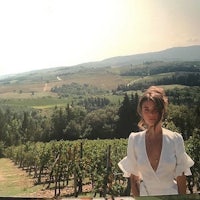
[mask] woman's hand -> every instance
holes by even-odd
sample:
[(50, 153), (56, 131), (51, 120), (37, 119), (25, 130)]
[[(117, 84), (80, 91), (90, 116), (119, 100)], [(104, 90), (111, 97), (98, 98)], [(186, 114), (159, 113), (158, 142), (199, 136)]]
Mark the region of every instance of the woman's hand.
[(133, 196), (136, 197), (140, 196), (140, 186), (139, 181), (140, 181), (138, 176), (136, 176), (132, 174), (131, 175), (130, 179), (131, 183), (131, 188)]
[(186, 175), (185, 177), (184, 172), (182, 175), (177, 177), (176, 179), (178, 188), (178, 193), (181, 194), (186, 194)]

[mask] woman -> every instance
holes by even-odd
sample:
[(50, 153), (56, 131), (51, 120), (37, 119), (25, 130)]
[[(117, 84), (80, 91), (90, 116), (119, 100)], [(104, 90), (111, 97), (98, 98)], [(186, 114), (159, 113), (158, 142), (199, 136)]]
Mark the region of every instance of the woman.
[(189, 157), (185, 151), (184, 142), (181, 134), (162, 128), (162, 120), (166, 112), (166, 108), (168, 104), (168, 100), (163, 89), (152, 85), (143, 95), (140, 99), (138, 106), (138, 112), (141, 117), (141, 121), (137, 125), (143, 130), (136, 133), (131, 133), (128, 140), (127, 156), (119, 162), (119, 166), (124, 173), (126, 175), (130, 176), (132, 193), (134, 197), (139, 196), (173, 195), (176, 194), (186, 194), (186, 176), (191, 174), (190, 167), (194, 164), (193, 160)]

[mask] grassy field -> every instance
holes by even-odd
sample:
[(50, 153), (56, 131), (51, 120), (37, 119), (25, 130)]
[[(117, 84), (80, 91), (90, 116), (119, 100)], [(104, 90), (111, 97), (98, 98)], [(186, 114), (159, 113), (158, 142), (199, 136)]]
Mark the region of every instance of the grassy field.
[[(56, 93), (51, 92), (51, 88), (55, 87), (59, 87), (66, 84), (76, 83), (81, 85), (86, 84), (90, 85), (107, 90), (116, 89), (119, 84), (125, 84), (129, 82), (130, 78), (121, 77), (120, 75), (111, 71), (99, 69), (95, 70), (91, 69), (92, 70), (82, 70), (77, 73), (72, 72), (64, 73), (65, 72), (60, 73), (59, 71), (54, 73), (50, 71), (51, 72), (41, 73), (35, 72), (30, 75), (30, 74), (19, 75), (15, 77), (11, 77), (10, 79), (2, 80), (0, 82), (0, 105), (16, 106), (31, 107), (37, 109), (47, 109), (52, 108), (56, 106), (61, 107), (76, 101), (76, 97), (70, 95), (66, 98), (59, 98)], [(119, 97), (113, 97), (112, 95), (108, 95), (108, 97), (111, 101), (118, 102)], [(56, 77), (57, 73), (59, 76), (59, 81)]]
[(2, 158), (0, 160), (0, 197), (27, 197), (31, 196), (34, 197), (38, 197), (33, 195), (35, 194), (36, 195), (38, 194), (36, 192), (40, 191), (42, 188), (42, 186), (34, 186), (34, 180), (29, 177), (28, 176), (25, 171), (24, 171), (16, 166), (14, 164), (11, 160)]
[[(116, 89), (120, 85), (130, 85), (135, 83), (152, 82), (164, 78), (172, 76), (175, 72), (159, 74), (150, 76), (121, 76), (120, 73), (124, 72), (130, 69), (131, 66), (124, 66), (122, 67), (83, 68), (82, 67), (72, 68), (63, 68), (44, 70), (20, 74), (6, 79), (0, 79), (0, 105), (5, 106), (18, 106), (29, 107), (41, 110), (50, 109), (56, 107), (62, 107), (80, 100), (78, 96), (73, 96), (69, 93), (67, 98), (59, 98), (56, 93), (51, 92), (51, 89), (55, 87), (60, 87), (63, 85), (75, 83), (82, 85), (86, 84), (109, 91), (111, 93), (106, 93), (102, 96), (108, 98), (111, 102), (116, 103), (123, 101), (124, 94), (120, 92), (120, 95), (112, 95), (111, 91)], [(171, 89), (175, 87), (184, 87), (186, 86), (174, 85), (165, 85), (164, 88), (167, 89)], [(129, 91), (126, 93), (131, 94), (137, 92), (140, 96), (141, 91)], [(153, 66), (160, 63), (154, 63)]]
[[(93, 70), (95, 69), (91, 69), (89, 70), (83, 70), (76, 73), (67, 73), (59, 74), (59, 76), (57, 76), (58, 72), (53, 75), (48, 75), (48, 71), (44, 74), (40, 74), (40, 77), (38, 73), (39, 72), (36, 72), (30, 75), (30, 74), (19, 75), (15, 77), (8, 79), (4, 80), (0, 80), (0, 94), (19, 93), (23, 94), (35, 92), (35, 94), (39, 93), (40, 94), (51, 95), (52, 93), (50, 91), (52, 87), (58, 86), (57, 87), (64, 85), (63, 84), (79, 83), (77, 84), (87, 84), (99, 87), (105, 89), (109, 90), (116, 89), (117, 86), (121, 84), (126, 84), (128, 81), (123, 77), (116, 73), (112, 73), (111, 71), (103, 69)], [(50, 93), (48, 94), (49, 91)]]

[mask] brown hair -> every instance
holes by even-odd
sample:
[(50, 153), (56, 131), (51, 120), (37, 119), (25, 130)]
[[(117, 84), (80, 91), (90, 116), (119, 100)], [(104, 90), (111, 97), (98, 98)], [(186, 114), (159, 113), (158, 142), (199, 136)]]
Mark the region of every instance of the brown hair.
[(149, 101), (150, 100), (154, 102), (156, 107), (157, 107), (159, 114), (159, 118), (155, 126), (162, 120), (163, 120), (163, 117), (166, 113), (166, 108), (168, 104), (168, 98), (166, 97), (164, 89), (160, 87), (154, 86), (150, 86), (141, 97), (139, 101), (137, 109), (138, 113), (139, 114), (141, 118), (137, 126), (143, 130), (146, 128), (146, 124), (143, 118), (142, 117), (142, 105), (145, 101)]

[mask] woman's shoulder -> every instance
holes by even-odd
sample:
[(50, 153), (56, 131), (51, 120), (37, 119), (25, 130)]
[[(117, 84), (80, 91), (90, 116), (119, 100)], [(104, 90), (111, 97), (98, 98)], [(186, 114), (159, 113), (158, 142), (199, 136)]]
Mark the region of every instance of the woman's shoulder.
[(140, 131), (138, 132), (131, 132), (131, 135), (130, 133), (129, 138), (134, 139), (138, 139), (143, 137), (146, 131)]
[(163, 135), (168, 138), (174, 140), (182, 140), (182, 135), (180, 133), (172, 131), (168, 129), (163, 128)]

